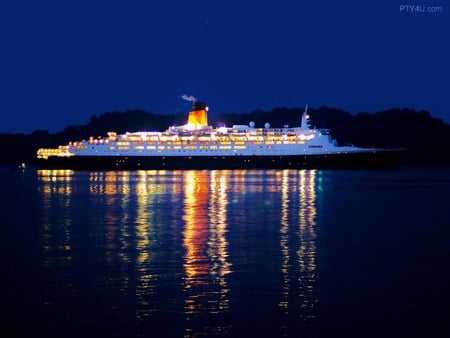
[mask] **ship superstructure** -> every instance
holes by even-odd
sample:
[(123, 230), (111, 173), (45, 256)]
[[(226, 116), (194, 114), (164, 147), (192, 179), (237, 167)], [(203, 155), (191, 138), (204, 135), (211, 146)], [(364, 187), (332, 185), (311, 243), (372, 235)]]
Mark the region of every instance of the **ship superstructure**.
[(87, 140), (73, 142), (55, 149), (42, 148), (38, 150), (37, 155), (41, 167), (50, 168), (91, 169), (215, 169), (280, 168), (363, 167), (391, 164), (397, 157), (399, 150), (381, 149), (368, 149), (351, 146), (338, 146), (331, 136), (328, 130), (311, 128), (307, 109), (302, 113), (300, 127), (271, 128), (267, 122), (262, 128), (256, 128), (254, 122), (244, 125), (223, 126), (215, 128), (209, 127), (207, 116), (208, 108), (204, 102), (195, 102), (185, 125), (169, 127), (165, 132), (150, 131), (128, 132), (121, 135), (110, 131), (104, 139), (91, 137)]

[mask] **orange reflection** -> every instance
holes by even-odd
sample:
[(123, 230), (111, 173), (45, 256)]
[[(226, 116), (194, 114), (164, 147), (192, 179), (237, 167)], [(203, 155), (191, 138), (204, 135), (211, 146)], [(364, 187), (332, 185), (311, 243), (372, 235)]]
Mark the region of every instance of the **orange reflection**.
[[(190, 323), (204, 314), (211, 315), (216, 315), (228, 310), (229, 306), (228, 294), (229, 290), (226, 278), (227, 274), (231, 273), (231, 264), (228, 260), (228, 243), (226, 239), (227, 226), (228, 184), (230, 171), (186, 171), (184, 175), (184, 202), (183, 206), (185, 227), (183, 234), (183, 243), (186, 250), (184, 267), (185, 271), (185, 288), (186, 296), (184, 308), (187, 322)], [(226, 332), (226, 327), (212, 325), (201, 332), (197, 332), (198, 328), (194, 329), (189, 323), (185, 330), (185, 337), (210, 334), (212, 332)]]
[(184, 266), (186, 274), (186, 288), (190, 288), (194, 286), (203, 285), (209, 283), (206, 278), (209, 274), (210, 264), (206, 254), (206, 250), (208, 235), (208, 221), (207, 208), (208, 196), (207, 171), (187, 171), (184, 177), (184, 212), (183, 219), (185, 222), (185, 229), (183, 234), (184, 240), (183, 242), (186, 249), (185, 262)]

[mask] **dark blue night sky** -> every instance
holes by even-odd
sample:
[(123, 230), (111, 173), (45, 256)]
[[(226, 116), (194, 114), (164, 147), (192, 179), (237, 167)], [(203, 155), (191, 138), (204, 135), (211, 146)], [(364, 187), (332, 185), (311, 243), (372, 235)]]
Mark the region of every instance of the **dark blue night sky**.
[[(442, 0), (397, 1), (393, 0), (339, 1), (330, 0), (308, 1), (236, 1), (232, 0), (186, 1), (9, 1), (0, 3), (0, 132), (30, 132), (36, 129), (60, 130), (69, 124), (84, 124), (92, 115), (104, 112), (138, 108), (157, 113), (169, 114), (187, 111), (191, 105), (180, 98), (184, 93), (208, 102), (212, 113), (247, 113), (258, 108), (268, 110), (277, 107), (332, 106), (356, 113), (362, 111), (372, 112), (393, 107), (405, 107), (428, 110), (434, 116), (450, 122), (450, 52), (449, 43), (450, 21), (450, 3)], [(403, 5), (420, 5), (414, 11)]]

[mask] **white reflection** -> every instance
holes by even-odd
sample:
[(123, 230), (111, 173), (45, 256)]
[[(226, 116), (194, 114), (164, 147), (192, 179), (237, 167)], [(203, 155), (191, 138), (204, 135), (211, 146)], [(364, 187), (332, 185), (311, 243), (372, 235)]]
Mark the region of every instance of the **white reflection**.
[(288, 298), (291, 285), (290, 281), (289, 270), (290, 265), (289, 242), (289, 170), (284, 170), (282, 175), (281, 188), (281, 230), (280, 228), (281, 238), (280, 243), (282, 255), (282, 264), (281, 269), (283, 277), (283, 282), (282, 299), (278, 305), (286, 310), (287, 312), (289, 303)]
[[(317, 301), (314, 290), (316, 281), (316, 246), (315, 242), (316, 236), (315, 230), (316, 220), (316, 170), (302, 170), (300, 171), (283, 171), (281, 182), (281, 212), (280, 245), (282, 257), (281, 271), (283, 279), (283, 287), (279, 305), (286, 314), (295, 310), (299, 312), (299, 317), (304, 320), (315, 318), (315, 309)], [(289, 301), (294, 298), (301, 304), (299, 309)]]
[(317, 212), (315, 204), (316, 200), (316, 189), (315, 185), (316, 175), (316, 170), (302, 170), (300, 173), (300, 196), (299, 223), (299, 229), (298, 234), (300, 239), (299, 250), (297, 251), (300, 274), (299, 280), (300, 282), (299, 295), (303, 302), (302, 306), (303, 310), (302, 318), (313, 318), (315, 306), (317, 302), (314, 296), (314, 286), (316, 278), (316, 249), (315, 240), (316, 236), (315, 229), (316, 222), (315, 220)]
[(208, 244), (208, 254), (212, 264), (210, 273), (214, 283), (220, 286), (219, 293), (219, 300), (213, 300), (212, 306), (213, 306), (212, 312), (220, 312), (229, 308), (229, 302), (227, 295), (229, 291), (227, 281), (225, 276), (230, 273), (232, 264), (228, 260), (228, 242), (226, 238), (227, 226), (227, 210), (228, 200), (227, 195), (229, 175), (229, 171), (211, 171), (210, 188), (209, 210), (210, 230), (210, 234)]

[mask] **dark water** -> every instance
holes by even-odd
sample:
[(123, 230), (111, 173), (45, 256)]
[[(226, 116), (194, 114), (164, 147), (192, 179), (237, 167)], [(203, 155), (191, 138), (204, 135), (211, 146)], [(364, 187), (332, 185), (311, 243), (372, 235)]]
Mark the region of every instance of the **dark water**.
[(85, 337), (205, 337), (216, 336), (239, 337), (447, 337), (450, 332), (450, 168), (406, 168), (390, 171), (332, 171), (314, 170), (292, 171), (163, 171), (87, 172), (28, 170), (24, 173), (0, 166), (2, 295), (2, 330), (13, 330), (8, 336)]

